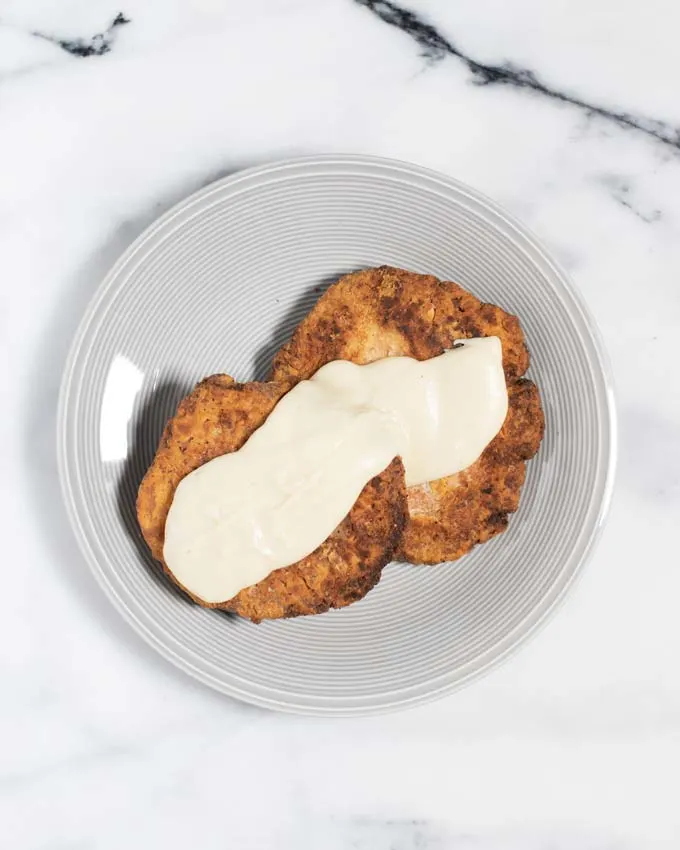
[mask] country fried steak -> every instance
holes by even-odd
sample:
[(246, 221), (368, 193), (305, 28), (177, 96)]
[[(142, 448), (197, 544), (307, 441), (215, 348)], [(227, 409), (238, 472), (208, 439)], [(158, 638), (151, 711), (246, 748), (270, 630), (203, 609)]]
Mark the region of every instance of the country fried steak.
[(403, 355), (425, 360), (452, 348), (456, 340), (493, 335), (501, 339), (504, 369), (509, 399), (509, 411), (502, 430), (473, 465), (452, 476), (408, 489), (408, 516), (397, 554), (400, 558), (415, 563), (435, 563), (455, 559), (507, 528), (509, 514), (517, 509), (527, 461), (537, 452), (543, 435), (544, 419), (538, 390), (532, 382), (522, 377), (529, 366), (529, 356), (518, 318), (493, 305), (484, 303), (455, 283), (385, 266), (346, 275), (328, 289), (274, 358), (271, 380), (291, 385), (312, 375), (324, 364), (341, 358), (361, 365), (385, 357)]
[[(367, 483), (350, 512), (331, 535), (310, 555), (293, 565), (276, 570), (260, 582), (239, 592), (235, 597), (224, 603), (208, 604), (192, 596), (199, 604), (229, 610), (254, 621), (318, 613), (345, 606), (362, 598), (379, 581), (382, 569), (392, 559), (401, 538), (406, 515), (406, 491), (402, 461), (397, 458), (379, 475)], [(189, 473), (218, 456), (238, 450), (264, 421), (290, 385), (279, 383), (237, 383), (227, 375), (215, 375), (204, 380), (180, 404), (176, 415), (167, 424), (154, 459), (140, 486), (137, 501), (137, 514), (142, 533), (155, 559), (159, 561), (168, 575), (175, 580), (163, 559), (165, 523), (177, 485)]]

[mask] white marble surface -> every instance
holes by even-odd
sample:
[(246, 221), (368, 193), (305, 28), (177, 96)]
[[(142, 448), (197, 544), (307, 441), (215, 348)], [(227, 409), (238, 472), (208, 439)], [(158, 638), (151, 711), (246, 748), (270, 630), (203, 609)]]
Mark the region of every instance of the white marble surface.
[[(69, 850), (160, 847), (400, 850), (622, 850), (680, 846), (680, 562), (677, 537), (680, 514), (680, 399), (677, 340), (680, 333), (680, 124), (677, 46), (680, 11), (672, 0), (514, 0), (409, 0), (412, 19), (388, 3), (347, 0), (64, 0), (0, 0), (0, 348), (5, 362), (0, 423), (4, 604), (0, 622), (0, 846), (13, 850)], [(367, 152), (407, 159), (448, 172), (495, 197), (527, 222), (566, 264), (598, 319), (613, 361), (620, 412), (622, 460), (609, 525), (585, 576), (553, 623), (512, 661), (475, 686), (433, 705), (393, 716), (352, 720), (312, 720), (274, 715), (231, 702), (193, 683), (158, 658), (120, 620), (87, 573), (61, 508), (54, 452), (55, 406), (65, 351), (85, 304), (111, 261), (151, 219), (185, 194), (231, 169), (295, 152)], [(130, 21), (106, 31), (120, 13)]]

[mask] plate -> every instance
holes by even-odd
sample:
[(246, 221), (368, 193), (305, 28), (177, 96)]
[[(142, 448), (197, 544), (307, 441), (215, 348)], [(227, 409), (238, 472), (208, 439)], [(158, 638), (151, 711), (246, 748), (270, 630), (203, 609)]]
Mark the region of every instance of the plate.
[[(58, 426), (58, 457), (66, 507), (87, 563), (118, 610), (154, 648), (189, 674), (232, 697), (269, 708), (309, 714), (361, 714), (411, 706), (447, 694), (493, 667), (525, 641), (556, 607), (579, 572), (601, 528), (611, 494), (616, 442), (611, 380), (599, 336), (579, 294), (556, 263), (525, 227), (480, 193), (445, 176), (401, 162), (354, 156), (328, 156), (286, 161), (240, 172), (197, 192), (163, 216), (132, 245), (103, 281), (82, 321), (70, 353), (62, 385)], [(365, 599), (345, 609), (311, 617), (255, 625), (229, 614), (197, 608), (164, 578), (146, 550), (135, 520), (135, 491), (156, 449), (161, 430), (183, 395), (205, 375), (224, 371), (243, 381), (266, 376), (272, 356), (329, 283), (350, 270), (388, 264), (449, 279), (520, 317), (533, 360), (529, 375), (539, 385), (546, 414), (546, 434), (538, 456), (530, 462), (520, 508), (506, 532), (455, 563), (432, 567), (395, 564), (386, 567), (381, 582)]]

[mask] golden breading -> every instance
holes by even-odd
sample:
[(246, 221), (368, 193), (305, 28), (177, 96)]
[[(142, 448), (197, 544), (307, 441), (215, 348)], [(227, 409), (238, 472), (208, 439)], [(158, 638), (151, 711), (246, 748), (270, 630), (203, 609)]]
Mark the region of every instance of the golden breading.
[(525, 478), (525, 462), (537, 452), (543, 433), (543, 418), (537, 388), (531, 381), (520, 379), (509, 384), (509, 410), (502, 429), (475, 463), (455, 475), (407, 489), (409, 515), (398, 551), (398, 557), (406, 561), (431, 564), (458, 559), (478, 543), (484, 542), (507, 528), (509, 513), (516, 511), (519, 505), (520, 491)]
[(324, 364), (342, 358), (361, 365), (389, 356), (401, 355), (423, 360), (436, 356), (451, 348), (456, 339), (494, 335), (500, 338), (503, 350), (503, 364), (507, 379), (520, 378), (528, 368), (529, 358), (518, 319), (496, 306), (483, 303), (455, 283), (443, 282), (434, 277), (385, 266), (346, 275), (329, 288), (297, 328), (291, 340), (274, 357), (271, 380), (296, 382), (310, 377)]
[[(228, 602), (206, 606), (230, 610), (254, 621), (316, 613), (344, 606), (363, 597), (379, 580), (382, 569), (392, 558), (401, 536), (406, 514), (406, 491), (402, 462), (397, 458), (386, 470), (367, 484), (350, 512), (330, 537), (310, 555), (293, 565), (275, 571), (259, 583), (243, 590)], [(238, 450), (266, 418), (287, 389), (285, 385), (273, 383), (238, 384), (227, 375), (215, 375), (204, 380), (180, 403), (176, 416), (167, 423), (155, 457), (140, 486), (137, 501), (137, 514), (142, 533), (154, 556), (173, 577), (163, 560), (165, 522), (177, 485), (186, 475), (215, 457)]]
[(362, 365), (387, 356), (408, 356), (423, 360), (439, 355), (459, 339), (495, 335), (501, 339), (510, 410), (502, 430), (475, 464), (456, 475), (408, 489), (409, 514), (398, 553), (399, 557), (414, 563), (435, 563), (458, 558), (473, 547), (507, 528), (507, 514), (517, 509), (525, 472), (525, 461), (536, 453), (545, 428), (538, 390), (530, 381), (520, 380), (530, 362), (519, 320), (496, 306), (483, 303), (456, 284), (391, 267), (380, 267), (347, 275), (331, 286), (297, 328), (291, 340), (275, 355), (271, 379), (291, 384), (311, 376), (327, 362), (342, 358)]

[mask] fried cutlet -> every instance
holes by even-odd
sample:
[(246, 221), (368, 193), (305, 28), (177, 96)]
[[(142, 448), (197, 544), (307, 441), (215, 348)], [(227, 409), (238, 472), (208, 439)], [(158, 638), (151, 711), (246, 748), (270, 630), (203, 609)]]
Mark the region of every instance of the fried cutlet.
[(271, 379), (291, 385), (314, 374), (325, 363), (342, 358), (362, 365), (388, 356), (409, 356), (423, 361), (453, 347), (457, 339), (495, 335), (501, 340), (504, 370), (509, 398), (509, 412), (501, 431), (475, 463), (459, 474), (408, 489), (408, 516), (397, 556), (413, 563), (436, 563), (458, 558), (479, 542), (483, 542), (506, 529), (509, 514), (517, 509), (525, 472), (525, 462), (537, 452), (543, 434), (544, 422), (538, 390), (532, 382), (522, 378), (530, 362), (519, 320), (495, 305), (485, 304), (455, 283), (441, 281), (434, 277), (385, 266), (346, 275), (326, 291), (274, 358)]
[[(379, 580), (382, 569), (392, 558), (401, 537), (406, 515), (406, 491), (403, 467), (398, 458), (366, 485), (350, 512), (333, 533), (311, 554), (295, 564), (275, 571), (258, 583), (241, 591), (229, 601), (215, 605), (193, 598), (202, 605), (229, 610), (254, 621), (316, 613), (345, 606), (363, 597)], [(238, 450), (264, 421), (288, 387), (277, 383), (237, 383), (227, 375), (215, 375), (204, 380), (180, 404), (176, 415), (167, 424), (153, 462), (140, 485), (137, 501), (137, 514), (142, 533), (154, 557), (175, 580), (163, 559), (165, 523), (177, 484), (189, 473), (218, 456)]]
[(272, 380), (294, 382), (311, 377), (323, 364), (342, 358), (361, 365), (389, 356), (401, 355), (423, 360), (436, 356), (451, 348), (456, 339), (496, 335), (502, 342), (504, 371), (508, 380), (520, 378), (528, 369), (529, 357), (518, 319), (496, 306), (483, 303), (455, 283), (443, 282), (434, 277), (384, 266), (346, 275), (330, 286), (299, 325), (290, 341), (275, 354), (271, 375)]
[(454, 560), (462, 556), (478, 543), (484, 542), (505, 530), (508, 524), (508, 514), (516, 511), (519, 505), (520, 491), (525, 479), (525, 462), (536, 453), (541, 439), (543, 418), (537, 388), (531, 381), (520, 379), (509, 384), (509, 410), (502, 429), (475, 463), (455, 475), (407, 489), (409, 514), (398, 550), (398, 558), (415, 563), (435, 563)]

